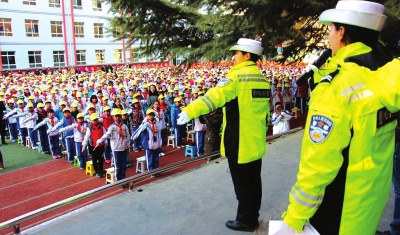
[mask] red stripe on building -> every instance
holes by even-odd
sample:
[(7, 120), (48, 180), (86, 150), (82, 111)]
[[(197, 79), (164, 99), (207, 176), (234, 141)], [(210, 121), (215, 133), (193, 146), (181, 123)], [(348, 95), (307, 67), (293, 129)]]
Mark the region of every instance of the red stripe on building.
[(75, 34), (74, 21), (75, 23), (74, 18), (74, 13), (73, 0), (70, 0), (71, 11), (72, 29), (73, 46), (74, 52), (73, 50), (74, 60), (74, 65), (77, 65), (76, 50), (76, 39)]
[(64, 34), (63, 32), (64, 43), (66, 58), (67, 58), (66, 61), (66, 66), (69, 66), (69, 59), (67, 43), (67, 38), (66, 31), (67, 33), (66, 25), (65, 8), (65, 4), (64, 0), (60, 1), (62, 2), (62, 16), (63, 22)]
[(2, 62), (1, 50), (1, 46), (0, 49), (0, 70), (2, 70), (3, 69)]
[(123, 37), (122, 41), (122, 45), (123, 59), (123, 63), (126, 63), (126, 57), (125, 44), (125, 40)]

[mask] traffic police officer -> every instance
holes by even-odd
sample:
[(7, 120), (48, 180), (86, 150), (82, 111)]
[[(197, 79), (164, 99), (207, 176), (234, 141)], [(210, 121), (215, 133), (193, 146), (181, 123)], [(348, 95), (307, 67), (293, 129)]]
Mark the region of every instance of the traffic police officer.
[(227, 157), (236, 195), (239, 203), (238, 206), (236, 219), (228, 221), (226, 225), (229, 229), (244, 231), (253, 231), (258, 225), (258, 219), (262, 196), (260, 175), (262, 159), (266, 152), (266, 133), (267, 131), (266, 120), (269, 116), (269, 101), (271, 93), (269, 85), (258, 68), (256, 63), (263, 50), (261, 46), (261, 42), (245, 38), (241, 38), (230, 50), (235, 51), (235, 64), (228, 73), (225, 79), (221, 79), (216, 87), (209, 90), (206, 95), (195, 100), (185, 108), (179, 115), (178, 124), (182, 125), (190, 120), (214, 111), (218, 108), (223, 107), (223, 126), (221, 146), (221, 155)]
[[(320, 17), (321, 23), (332, 26), (329, 38), (333, 57), (327, 61), (326, 68), (318, 71), (329, 73), (319, 83), (312, 93), (303, 141), (297, 181), (289, 194), (289, 206), (283, 216), (286, 226), (275, 234), (289, 235), (302, 231), (306, 222), (310, 222), (320, 234), (375, 234), (390, 192), (394, 144), (394, 132), (396, 125), (396, 118), (387, 110), (389, 106), (380, 101), (378, 92), (373, 91), (376, 88), (367, 84), (376, 78), (369, 77), (361, 65), (374, 70), (386, 63), (381, 53), (376, 48), (380, 32), (387, 18), (383, 14), (384, 8), (381, 4), (365, 1), (339, 1), (335, 9), (324, 11)], [(365, 43), (374, 47), (369, 47)]]

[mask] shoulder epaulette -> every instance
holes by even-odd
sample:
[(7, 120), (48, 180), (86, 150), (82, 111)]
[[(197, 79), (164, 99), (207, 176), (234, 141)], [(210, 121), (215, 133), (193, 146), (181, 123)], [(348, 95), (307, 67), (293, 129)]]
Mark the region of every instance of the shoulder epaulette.
[(338, 69), (333, 72), (322, 78), (319, 83), (328, 82), (326, 83), (331, 83), (331, 82), (335, 76), (339, 73), (339, 69)]

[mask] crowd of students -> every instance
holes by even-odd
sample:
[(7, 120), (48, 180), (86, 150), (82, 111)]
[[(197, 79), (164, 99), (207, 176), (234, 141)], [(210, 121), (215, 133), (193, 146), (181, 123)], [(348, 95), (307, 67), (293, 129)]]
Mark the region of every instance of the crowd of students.
[[(232, 63), (223, 61), (217, 64), (212, 62), (193, 64), (190, 69), (185, 69), (177, 76), (171, 67), (157, 67), (146, 65), (128, 67), (109, 67), (107, 72), (100, 69), (96, 71), (82, 71), (78, 73), (75, 69), (44, 70), (39, 74), (35, 71), (23, 73), (3, 73), (0, 91), (0, 101), (6, 104), (3, 121), (8, 128), (10, 141), (15, 142), (20, 138), (22, 146), (26, 144), (26, 137), (29, 137), (32, 149), (37, 149), (39, 142), (43, 152), (50, 155), (55, 159), (61, 158), (61, 148), (65, 149), (68, 161), (73, 164), (74, 156), (78, 157), (81, 169), (84, 169), (89, 154), (92, 158), (97, 177), (104, 177), (103, 162), (110, 163), (113, 155), (116, 168), (117, 181), (125, 177), (126, 156), (130, 147), (136, 152), (145, 149), (148, 167), (150, 171), (158, 168), (158, 157), (165, 155), (160, 148), (167, 143), (168, 132), (175, 137), (175, 146), (179, 148), (184, 147), (182, 139), (186, 134), (186, 127), (177, 124), (178, 115), (182, 109), (195, 99), (202, 96), (224, 78)], [(283, 65), (268, 61), (260, 62), (258, 65), (267, 81), (271, 84), (272, 93), (271, 102), (272, 107), (279, 101), (288, 109), (292, 107), (293, 97), (300, 96), (294, 82), (301, 72), (301, 65)], [(193, 121), (196, 139), (197, 155), (203, 155), (206, 130), (205, 117)]]

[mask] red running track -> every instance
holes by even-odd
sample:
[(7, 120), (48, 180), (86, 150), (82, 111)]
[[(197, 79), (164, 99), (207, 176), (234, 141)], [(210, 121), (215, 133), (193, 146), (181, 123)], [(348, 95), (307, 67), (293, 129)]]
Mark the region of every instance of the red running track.
[[(85, 174), (85, 171), (75, 167), (63, 159), (59, 159), (10, 172), (1, 175), (0, 188), (0, 218), (1, 222), (11, 219), (34, 210), (104, 185), (106, 181), (104, 177), (100, 179)], [(39, 216), (20, 225), (21, 231), (48, 220), (84, 206), (106, 198), (127, 191), (116, 188), (58, 209), (52, 212)], [(184, 149), (177, 149), (163, 146), (163, 151), (168, 154), (160, 158), (160, 167), (176, 162), (188, 159), (188, 157), (184, 157)], [(160, 179), (205, 163), (205, 160), (190, 164), (175, 170), (167, 172), (158, 178), (149, 178), (135, 184), (135, 187)], [(134, 152), (130, 154), (130, 161), (134, 166), (127, 169), (127, 177), (137, 174), (136, 171), (136, 158), (140, 157), (144, 155), (144, 150), (137, 153)], [(0, 231), (0, 234), (8, 234), (12, 233), (12, 228)], [(104, 164), (105, 169), (112, 166), (109, 164)]]

